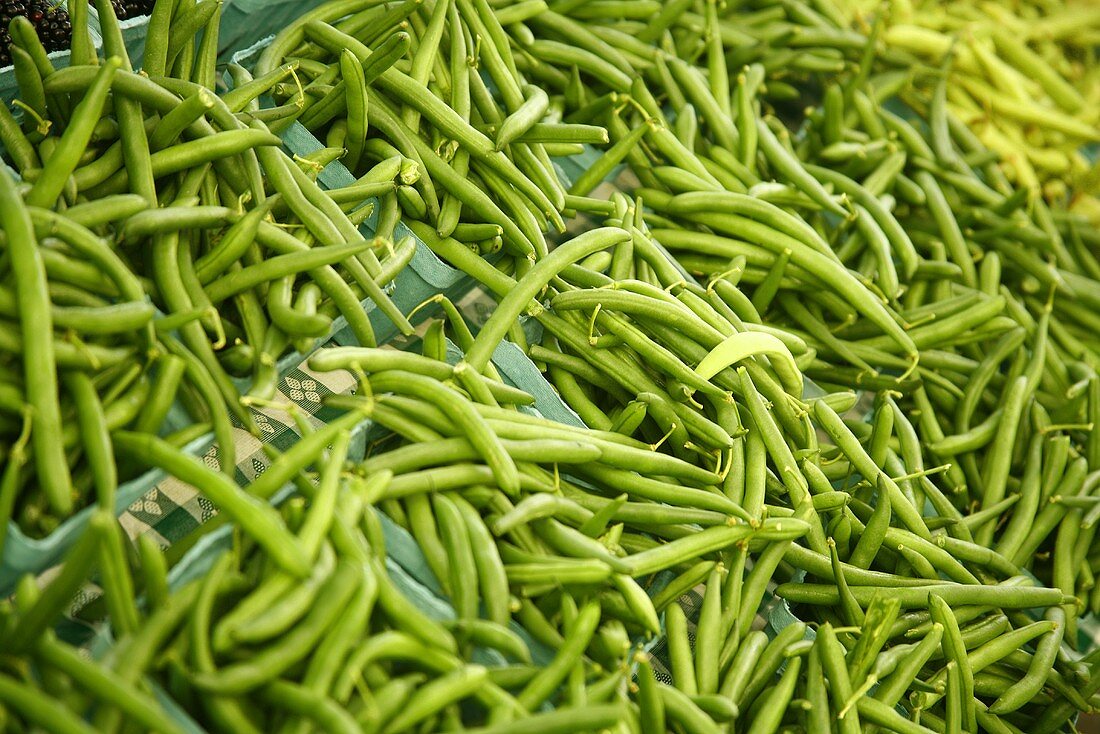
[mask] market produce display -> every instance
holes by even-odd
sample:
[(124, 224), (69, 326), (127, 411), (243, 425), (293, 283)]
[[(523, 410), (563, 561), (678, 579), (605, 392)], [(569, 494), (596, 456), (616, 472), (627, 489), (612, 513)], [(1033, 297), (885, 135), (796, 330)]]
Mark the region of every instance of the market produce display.
[[(1100, 500), (1100, 244), (1086, 144), (1098, 140), (1094, 15), (1075, 3), (924, 7), (815, 0), (524, 0), (335, 0), (311, 5), (257, 46), (219, 63), (220, 1), (160, 0), (152, 4), (70, 0), (71, 54), (56, 67), (34, 19), (9, 10), (17, 104), (0, 109), (0, 570), (13, 580), (0, 607), (0, 730), (18, 732), (860, 732), (1065, 732), (1100, 706), (1097, 634)], [(124, 487), (161, 478), (201, 495), (209, 521), (165, 550), (127, 521)], [(353, 391), (324, 398), (323, 421), (278, 398), (286, 371), (299, 365), (314, 374), (349, 373)], [(261, 445), (270, 461), (246, 477), (234, 459), (262, 442), (256, 409), (279, 411), (298, 427), (294, 441)], [(29, 537), (51, 544), (53, 559), (15, 581), (8, 550)], [(141, 58), (129, 58), (120, 18), (148, 14)], [(407, 305), (411, 271), (434, 293)], [(426, 266), (457, 275), (431, 287)]]

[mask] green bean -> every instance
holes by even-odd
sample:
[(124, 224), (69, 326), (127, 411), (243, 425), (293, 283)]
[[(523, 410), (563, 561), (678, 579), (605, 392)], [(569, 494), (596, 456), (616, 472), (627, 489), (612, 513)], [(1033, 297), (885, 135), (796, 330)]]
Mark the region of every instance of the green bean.
[(777, 685), (766, 692), (759, 705), (759, 712), (752, 722), (753, 731), (758, 731), (773, 734), (779, 729), (785, 712), (789, 706), (801, 669), (802, 659), (797, 657), (789, 661)]
[[(269, 499), (299, 472), (311, 463), (315, 462), (321, 451), (331, 443), (341, 442), (341, 433), (352, 430), (363, 418), (363, 414), (352, 411), (301, 438), (286, 452), (279, 454), (272, 448), (267, 449), (274, 459), (264, 472), (253, 480), (249, 487), (250, 494), (262, 499)], [(311, 555), (316, 553), (317, 536), (309, 541)], [(332, 461), (336, 466), (340, 466), (341, 461)]]
[(186, 99), (174, 109), (161, 118), (150, 135), (148, 142), (149, 150), (154, 151), (166, 148), (172, 144), (193, 122), (213, 108), (215, 103), (211, 92), (205, 89), (201, 89)]
[(654, 734), (665, 731), (665, 713), (664, 708), (653, 669), (646, 655), (638, 653), (634, 658), (637, 665), (637, 678), (640, 727), (643, 734)]
[[(788, 546), (792, 544), (790, 538), (783, 538), (772, 542), (759, 556), (757, 562), (744, 583), (737, 622), (739, 633), (742, 637), (750, 630), (756, 611), (764, 597), (766, 587), (784, 555)], [(787, 518), (783, 522), (799, 522), (798, 518)], [(770, 520), (765, 520), (761, 526), (762, 530)], [(776, 520), (777, 526), (780, 526), (780, 521)]]
[(608, 581), (613, 573), (613, 569), (602, 561), (595, 559), (554, 559), (535, 562), (508, 563), (504, 566), (510, 583), (518, 585), (564, 584), (599, 584)]
[(757, 120), (758, 142), (761, 151), (774, 169), (826, 210), (845, 218), (848, 212), (833, 199), (820, 182), (795, 158), (785, 149), (769, 126), (762, 120)]
[(683, 0), (679, 0), (662, 6), (660, 13), (652, 17), (643, 29), (638, 32), (637, 39), (648, 43), (655, 41), (663, 34), (666, 29), (670, 28), (677, 20), (692, 4)]
[(961, 726), (965, 718), (965, 726), (976, 730), (976, 711), (972, 702), (974, 694), (974, 677), (958, 625), (954, 615), (945, 601), (934, 593), (928, 597), (933, 621), (939, 624), (944, 628), (944, 650), (948, 663), (948, 688), (952, 688), (952, 677), (957, 688), (955, 696), (964, 709), (956, 712)]
[(914, 179), (925, 192), (929, 209), (936, 222), (951, 259), (962, 268), (964, 283), (973, 287), (978, 283), (973, 262), (958, 225), (948, 206), (942, 190), (932, 175), (926, 171), (918, 171)]
[[(359, 343), (368, 346), (374, 343), (373, 330), (358, 298), (341, 276), (328, 265), (309, 272), (311, 276), (332, 300), (340, 312), (347, 320)], [(256, 234), (257, 240), (266, 247), (282, 254), (308, 251), (308, 245), (271, 224), (261, 221)]]
[(78, 422), (83, 448), (92, 472), (98, 506), (113, 513), (115, 506), (115, 493), (118, 482), (116, 468), (104, 409), (91, 378), (83, 372), (73, 372), (65, 375), (66, 384), (76, 404)]
[(600, 607), (597, 601), (588, 601), (578, 613), (566, 635), (563, 643), (552, 661), (537, 674), (524, 688), (517, 697), (517, 702), (529, 710), (534, 709), (552, 693), (578, 661), (592, 638), (600, 617)]
[(700, 694), (713, 694), (717, 692), (719, 683), (719, 656), (721, 649), (721, 620), (722, 574), (717, 568), (712, 570), (707, 580), (707, 584), (699, 619), (697, 624), (695, 666), (695, 675)]
[(305, 687), (283, 681), (275, 681), (261, 690), (261, 696), (274, 707), (293, 713), (302, 718), (308, 718), (327, 731), (345, 734), (361, 731), (361, 729), (349, 712), (331, 700)]
[(368, 243), (360, 241), (352, 243), (312, 248), (307, 252), (279, 255), (215, 279), (205, 287), (205, 293), (211, 302), (217, 303), (261, 284), (270, 282), (286, 276), (309, 271), (325, 266), (343, 262), (370, 248)]
[(36, 647), (36, 653), (46, 664), (63, 672), (84, 688), (106, 703), (116, 706), (134, 720), (152, 731), (175, 734), (183, 731), (177, 724), (169, 719), (158, 704), (145, 694), (116, 676), (113, 672), (86, 659), (69, 646), (59, 642), (49, 634), (41, 639)]
[[(23, 109), (30, 113), (30, 117), (38, 121), (38, 131), (43, 134), (48, 130), (48, 126), (42, 121), (50, 116), (47, 110), (47, 99), (43, 84), (43, 79), (34, 59), (23, 44), (13, 44), (9, 46), (12, 59), (13, 73), (20, 93)], [(9, 31), (29, 21), (16, 18), (9, 27)], [(36, 44), (42, 46), (36, 34), (30, 34)], [(30, 131), (29, 120), (25, 128)]]
[[(153, 178), (159, 178), (211, 162), (217, 166), (221, 161), (228, 160), (252, 150), (281, 144), (281, 140), (269, 132), (258, 130), (229, 130), (211, 135), (207, 138), (187, 141), (153, 153), (150, 158)], [(123, 169), (92, 191), (105, 194), (120, 193), (129, 183), (129, 173)]]
[[(133, 192), (142, 195), (148, 205), (155, 205), (157, 199), (154, 178), (153, 162), (150, 157), (150, 149), (140, 104), (132, 99), (117, 99), (114, 103), (114, 110), (119, 126), (121, 149)], [(118, 23), (102, 0), (97, 0), (97, 9), (106, 12), (101, 22), (104, 49), (106, 56), (120, 59), (120, 70), (132, 71), (131, 65)]]
[[(408, 51), (411, 41), (407, 33), (400, 32), (393, 34), (368, 54), (364, 52), (353, 54), (362, 66), (364, 85), (370, 85), (381, 72), (388, 68)], [(304, 112), (300, 121), (308, 129), (313, 130), (320, 127), (347, 109), (347, 80), (342, 80), (330, 88), (322, 99), (312, 105)], [(342, 55), (344, 49), (336, 44), (329, 42), (329, 49), (331, 53)], [(322, 35), (320, 27), (310, 29), (311, 35)], [(364, 47), (356, 42), (355, 50), (360, 50)], [(408, 7), (413, 4), (405, 2), (403, 6)], [(322, 91), (319, 86), (316, 91)], [(334, 125), (340, 124), (338, 120)]]
[[(444, 188), (464, 205), (485, 221), (499, 225), (504, 233), (504, 239), (512, 244), (522, 253), (532, 252), (534, 248), (512, 218), (505, 215), (494, 201), (480, 188), (473, 185), (454, 170), (417, 137), (413, 137), (411, 142), (422, 159), (429, 174)], [(392, 135), (398, 122), (382, 101), (371, 96), (374, 113), (373, 121), (388, 135)], [(436, 234), (431, 228), (414, 221), (407, 224), (431, 247), (439, 238), (428, 233)]]
[(179, 452), (154, 435), (118, 432), (113, 435), (114, 444), (119, 450), (158, 466), (182, 480), (203, 488), (203, 492), (261, 546), (268, 550), (272, 558), (284, 571), (303, 578), (308, 574), (309, 565), (302, 547), (289, 533), (285, 525), (274, 509), (239, 489), (226, 477), (210, 470), (202, 462)]
[(807, 680), (805, 686), (805, 696), (807, 703), (805, 709), (805, 723), (807, 730), (820, 731), (828, 730), (830, 726), (830, 713), (827, 693), (821, 661), (820, 648), (815, 644), (810, 651), (807, 662)]
[(376, 390), (382, 392), (392, 391), (414, 396), (435, 402), (457, 426), (462, 427), (471, 443), (475, 445), (491, 468), (502, 490), (513, 495), (519, 491), (519, 477), (514, 462), (480, 415), (451, 389), (419, 375), (380, 372), (371, 377), (371, 384)]
[(706, 80), (700, 71), (678, 58), (670, 57), (667, 61), (669, 68), (680, 87), (690, 98), (693, 105), (706, 120), (711, 133), (720, 145), (728, 150), (737, 150), (739, 146), (739, 133), (729, 115), (729, 97), (728, 90), (719, 98), (713, 95)]
[(1047, 618), (1056, 626), (1042, 638), (1028, 668), (1026, 676), (1015, 683), (998, 698), (989, 708), (990, 713), (999, 715), (1012, 712), (1034, 698), (1045, 683), (1048, 672), (1053, 667), (1058, 648), (1061, 643), (1064, 627), (1065, 614), (1062, 608), (1053, 607), (1047, 611)]
[(882, 646), (888, 641), (892, 628), (898, 617), (899, 605), (884, 592), (873, 600), (867, 611), (865, 626), (867, 630), (866, 634), (861, 634), (852, 653), (853, 658), (850, 666), (850, 674), (853, 684), (864, 685), (872, 676), (877, 682), (878, 676), (875, 671), (878, 662), (881, 658)]
[(652, 598), (655, 609), (659, 612), (669, 605), (673, 603), (685, 592), (693, 588), (706, 580), (710, 572), (717, 565), (712, 561), (701, 561), (672, 580)]
[(859, 715), (847, 706), (852, 698), (852, 685), (844, 662), (843, 649), (837, 638), (832, 626), (827, 623), (819, 628), (815, 646), (819, 646), (823, 669), (831, 685), (830, 692), (834, 707), (838, 712), (837, 716), (840, 732), (859, 731)]
[[(369, 459), (360, 466), (364, 472), (371, 472), (390, 469), (399, 474), (432, 466), (477, 459), (480, 455), (475, 447), (462, 437), (436, 440), (429, 444), (412, 444)], [(582, 463), (599, 459), (601, 454), (598, 447), (581, 442), (552, 439), (525, 441), (501, 440), (512, 459), (523, 461), (551, 461), (555, 463)], [(515, 521), (521, 522), (541, 516), (541, 511), (531, 515), (523, 511), (515, 516)], [(558, 499), (540, 496), (525, 499), (518, 507), (529, 501), (552, 502)], [(509, 528), (514, 521), (501, 519), (494, 527)], [(560, 506), (556, 510), (565, 511)]]
[[(895, 592), (905, 609), (923, 606), (927, 593), (934, 593), (950, 604), (993, 604), (1007, 609), (1045, 607), (1054, 606), (1062, 603), (1063, 595), (1059, 589), (1033, 587), (983, 586), (936, 584), (927, 586), (918, 586), (899, 588)], [(788, 583), (779, 586), (776, 593), (797, 603), (837, 605), (839, 597), (834, 587), (814, 584), (795, 585)], [(875, 587), (851, 586), (851, 590), (858, 603), (864, 605), (869, 602), (875, 591)]]
[(218, 8), (209, 3), (201, 2), (192, 5), (188, 8), (181, 6), (177, 7), (172, 19), (173, 27), (168, 39), (166, 53), (166, 69), (171, 70), (180, 78), (189, 78), (193, 64), (195, 51), (193, 41), (196, 33), (206, 26)]
[(578, 177), (571, 185), (568, 191), (571, 196), (586, 196), (616, 168), (637, 145), (645, 135), (651, 123), (647, 122), (635, 127), (620, 139)]
[(885, 678), (874, 694), (875, 699), (888, 706), (893, 706), (911, 685), (923, 666), (939, 646), (943, 633), (943, 626), (934, 622), (929, 630), (915, 648), (900, 661), (896, 669), (889, 677)]
[(665, 615), (666, 633), (670, 666), (673, 683), (677, 689), (690, 696), (698, 694), (695, 670), (692, 659), (692, 651), (688, 635), (686, 616), (682, 608), (676, 603), (667, 608)]
[(136, 542), (144, 584), (142, 591), (149, 610), (154, 611), (160, 608), (166, 603), (168, 596), (167, 566), (165, 556), (157, 542), (147, 535), (139, 535)]
[(658, 687), (665, 712), (670, 720), (680, 724), (684, 731), (693, 734), (713, 734), (721, 730), (703, 710), (698, 707), (689, 695), (679, 689), (659, 683)]
[(452, 593), (452, 571), (450, 558), (444, 545), (429, 498), (424, 495), (413, 495), (406, 498), (402, 506), (405, 511), (406, 525), (420, 547), (433, 574), (445, 592)]
[[(761, 630), (754, 630), (744, 637), (733, 659), (727, 667), (727, 672), (720, 688), (721, 695), (727, 696), (736, 703), (742, 700), (742, 695), (761, 660), (761, 656), (772, 645), (767, 634)], [(791, 625), (796, 628), (785, 636), (789, 637), (793, 634), (798, 625)], [(773, 671), (769, 670), (768, 674), (769, 678)]]
[(23, 420), (22, 430), (10, 449), (6, 458), (7, 463), (0, 475), (0, 544), (6, 539), (10, 521), (20, 485), (21, 473), (28, 459), (26, 451), (26, 446), (30, 437), (31, 424), (29, 411), (23, 407), (20, 395), (17, 399), (22, 410)]
[(935, 730), (919, 725), (899, 715), (894, 708), (886, 706), (873, 698), (862, 697), (855, 703), (860, 715), (866, 721), (903, 734), (932, 734)]
[[(444, 28), (450, 16), (452, 3), (446, 2), (436, 5), (432, 10), (428, 25), (423, 33), (413, 57), (409, 76), (419, 83), (426, 83), (429, 79), (431, 67), (435, 61), (440, 47)], [(405, 114), (405, 121), (412, 128), (417, 128), (418, 116), (414, 110), (407, 110)]]
[(124, 543), (126, 542), (121, 535), (122, 529), (113, 517), (113, 509), (105, 515), (102, 509), (93, 514), (88, 526), (101, 538), (98, 548), (98, 564), (100, 572), (100, 578), (113, 626), (123, 633), (131, 632), (137, 628), (139, 623), (139, 614), (134, 601), (134, 590), (132, 578), (125, 555)]
[[(712, 491), (700, 490), (672, 483), (664, 482), (630, 472), (593, 463), (577, 465), (573, 468), (577, 473), (603, 483), (607, 487), (626, 493), (633, 497), (685, 507), (711, 511), (740, 518), (746, 521), (750, 519), (748, 513), (723, 495)], [(497, 425), (491, 423), (496, 431), (501, 432)]]
[(16, 279), (16, 293), (20, 306), (20, 328), (26, 398), (33, 410), (31, 440), (38, 481), (50, 507), (62, 514), (67, 514), (73, 506), (72, 487), (63, 448), (56, 438), (62, 428), (52, 335), (50, 305), (45, 272), (30, 215), (10, 178), (0, 174), (0, 224), (6, 232), (12, 270)]
[(668, 210), (674, 213), (683, 214), (703, 211), (732, 213), (747, 217), (773, 228), (832, 258), (832, 251), (819, 234), (801, 220), (788, 214), (780, 208), (749, 196), (737, 194), (731, 192), (707, 193), (683, 193), (673, 197), (669, 202)]
[[(808, 486), (782, 433), (768, 409), (745, 368), (737, 367), (743, 393), (753, 422), (760, 434), (770, 456), (780, 472), (781, 481), (787, 486), (792, 495), (792, 501), (797, 505), (808, 499)], [(811, 547), (820, 552), (824, 549), (824, 539), (815, 529), (811, 529)]]
[(529, 664), (531, 659), (527, 645), (519, 635), (508, 628), (489, 621), (479, 620), (457, 620), (449, 625), (458, 633), (460, 638), (465, 637), (479, 645), (492, 648), (508, 655), (515, 659)]
[(525, 89), (525, 99), (522, 105), (502, 121), (496, 133), (495, 149), (499, 151), (523, 135), (546, 114), (549, 103), (549, 99), (544, 90), (529, 84)]
[(50, 695), (7, 675), (0, 675), (0, 698), (6, 706), (17, 712), (28, 721), (46, 730), (60, 734), (90, 734), (96, 730), (85, 722), (76, 714), (65, 707), (56, 705), (56, 701)]
[(292, 76), (302, 65), (298, 62), (292, 62), (271, 71), (257, 78), (252, 77), (248, 71), (236, 64), (230, 64), (229, 71), (238, 75), (234, 79), (233, 88), (226, 91), (220, 97), (230, 111), (234, 113), (258, 109), (258, 97), (264, 93), (275, 89), (277, 94), (280, 85), (288, 76)]
[(908, 547), (917, 552), (933, 566), (958, 583), (969, 584), (978, 583), (978, 579), (957, 560), (954, 554), (946, 552), (941, 546), (920, 538), (909, 532), (898, 528), (888, 528), (885, 537), (885, 541), (889, 546)]
[[(1044, 507), (1034, 519), (1024, 539), (1020, 541), (1014, 554), (1007, 556), (1010, 561), (1018, 565), (1026, 562), (1046, 537), (1059, 523), (1068, 511), (1068, 507), (1059, 503), (1051, 502)], [(1086, 479), (1086, 463), (1084, 457), (1078, 457), (1069, 466), (1054, 491), (1053, 496), (1074, 496), (1090, 492), (1096, 483), (1093, 475)]]
[[(534, 202), (560, 227), (562, 223), (545, 194), (540, 191), (506, 158), (498, 152), (494, 153), (492, 143), (487, 138), (464, 121), (441, 101), (416, 84), (414, 80), (391, 67), (378, 77), (378, 83), (388, 92), (405, 104), (416, 109), (447, 135), (469, 150), (477, 159), (485, 162), (492, 170)], [(342, 47), (348, 48), (362, 60), (369, 55), (359, 43), (345, 37), (340, 42)], [(309, 26), (312, 31), (319, 31), (335, 38), (331, 32), (320, 27), (319, 23), (313, 22)]]
[(1100, 423), (1100, 377), (1094, 374), (1089, 381), (1088, 392), (1088, 417), (1094, 428), (1089, 434), (1086, 445), (1086, 454), (1091, 466), (1100, 465), (1100, 432), (1096, 431), (1094, 427)]
[(293, 276), (285, 276), (270, 283), (268, 291), (267, 310), (272, 322), (289, 336), (307, 336), (320, 337), (329, 333), (333, 321), (324, 315), (304, 313), (294, 308), (291, 302), (293, 281)]
[(600, 560), (617, 572), (625, 572), (629, 567), (616, 556), (611, 554), (603, 544), (572, 528), (551, 518), (534, 521), (533, 526), (534, 533), (549, 546), (566, 557), (589, 558)]
[(814, 405), (814, 412), (822, 429), (828, 433), (861, 474), (867, 477), (876, 477), (876, 483), (880, 476), (893, 511), (911, 532), (925, 539), (931, 536), (923, 520), (895, 482), (877, 467), (836, 414), (827, 404), (819, 402)]
[(721, 390), (696, 372), (692, 370), (672, 351), (651, 342), (642, 331), (617, 315), (612, 314), (608, 311), (600, 310), (596, 315), (596, 323), (621, 339), (657, 369), (693, 390), (697, 390), (716, 397), (721, 394)]
[(365, 77), (362, 65), (352, 52), (345, 50), (340, 54), (340, 66), (345, 85), (345, 96), (348, 113), (348, 130), (345, 145), (347, 152), (345, 156), (346, 165), (352, 170), (357, 170), (367, 133), (368, 106)]
[(528, 308), (531, 300), (564, 266), (578, 261), (594, 253), (614, 246), (628, 238), (628, 232), (614, 228), (602, 228), (589, 231), (575, 238), (538, 262), (500, 302), (497, 309), (483, 327), (466, 355), (465, 362), (478, 371), (483, 370), (491, 355), (515, 319)]
[(459, 619), (476, 619), (479, 595), (475, 576), (472, 583), (463, 578), (464, 573), (475, 566), (475, 561), (467, 527), (459, 510), (446, 496), (437, 494), (432, 499), (448, 560), (447, 566), (450, 571), (450, 584), (451, 594)]
[(20, 172), (25, 172), (39, 167), (39, 160), (38, 155), (33, 146), (23, 133), (6, 104), (0, 111), (0, 140), (12, 161)]
[(209, 673), (199, 673), (194, 677), (195, 685), (205, 690), (239, 694), (267, 683), (308, 654), (320, 637), (333, 622), (359, 586), (361, 572), (350, 563), (341, 561), (318, 593), (317, 602), (303, 621), (277, 643), (246, 661), (231, 664)]
[(792, 262), (813, 273), (845, 299), (850, 304), (887, 333), (891, 339), (910, 355), (915, 354), (917, 349), (910, 338), (885, 311), (879, 303), (871, 298), (863, 286), (858, 284), (852, 274), (833, 260), (799, 242), (755, 221), (739, 215), (707, 214), (694, 217), (697, 222), (733, 235), (748, 238), (771, 251), (778, 253), (790, 248)]
[(97, 550), (102, 541), (99, 531), (84, 532), (68, 552), (59, 572), (37, 596), (29, 607), (22, 612), (8, 628), (4, 645), (12, 654), (33, 648), (40, 638), (66, 609), (80, 587), (85, 583), (98, 555)]
[(726, 547), (755, 536), (776, 542), (799, 537), (806, 532), (807, 524), (793, 518), (765, 520), (756, 530), (744, 524), (726, 528), (716, 527), (708, 528), (692, 536), (685, 537), (630, 556), (624, 559), (631, 568), (630, 575), (636, 577), (643, 576)]
[(578, 707), (574, 706), (545, 713), (540, 713), (511, 722), (485, 726), (465, 730), (473, 734), (567, 734), (578, 731), (598, 731), (623, 721), (625, 712), (621, 704), (603, 704)]
[[(1036, 637), (1054, 629), (1055, 623), (1050, 621), (1030, 623), (1024, 627), (1005, 633), (969, 652), (967, 657), (970, 665), (977, 672), (995, 663)], [(924, 703), (933, 703), (940, 698), (947, 672), (942, 670), (932, 679), (936, 692), (926, 692), (918, 695)]]
[[(837, 589), (840, 600), (840, 607), (847, 622), (854, 626), (864, 627), (865, 614), (852, 595), (849, 589), (840, 565), (840, 561), (836, 546), (836, 542), (832, 537), (827, 540), (834, 581), (837, 585)], [(861, 635), (861, 640), (868, 639)]]
[(994, 411), (981, 423), (965, 432), (944, 438), (929, 446), (929, 450), (940, 456), (946, 457), (978, 450), (989, 443), (997, 435), (1001, 419), (1004, 414), (1004, 408), (999, 408)]

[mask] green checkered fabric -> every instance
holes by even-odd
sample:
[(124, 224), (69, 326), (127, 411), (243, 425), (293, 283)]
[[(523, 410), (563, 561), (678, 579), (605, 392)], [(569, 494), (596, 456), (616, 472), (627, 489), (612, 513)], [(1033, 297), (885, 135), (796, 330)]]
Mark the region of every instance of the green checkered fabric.
[[(249, 483), (265, 471), (270, 462), (263, 446), (269, 444), (283, 452), (293, 445), (302, 436), (289, 410), (297, 411), (313, 426), (320, 426), (336, 417), (340, 412), (323, 404), (328, 395), (348, 393), (355, 384), (354, 376), (344, 371), (321, 373), (311, 371), (305, 363), (289, 371), (282, 379), (272, 405), (287, 405), (287, 410), (266, 406), (249, 408), (260, 433), (258, 437), (242, 429), (235, 430), (237, 460), (236, 477), (240, 484)], [(120, 517), (121, 524), (131, 537), (147, 534), (164, 547), (179, 541), (217, 514), (217, 508), (194, 487), (170, 476), (130, 506)], [(202, 458), (212, 468), (220, 467), (218, 447), (214, 445)]]

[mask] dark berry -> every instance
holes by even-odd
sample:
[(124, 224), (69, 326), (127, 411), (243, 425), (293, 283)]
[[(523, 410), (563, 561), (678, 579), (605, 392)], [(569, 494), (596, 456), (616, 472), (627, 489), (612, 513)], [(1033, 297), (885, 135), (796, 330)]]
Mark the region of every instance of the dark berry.
[[(156, 0), (111, 0), (111, 6), (114, 13), (119, 20), (124, 20), (149, 14)], [(90, 4), (94, 0), (89, 0)]]
[(70, 19), (67, 11), (54, 0), (0, 0), (0, 66), (7, 66), (11, 64), (9, 25), (13, 18), (22, 16), (30, 21), (43, 45), (47, 51), (56, 51), (66, 49), (70, 46), (72, 32)]

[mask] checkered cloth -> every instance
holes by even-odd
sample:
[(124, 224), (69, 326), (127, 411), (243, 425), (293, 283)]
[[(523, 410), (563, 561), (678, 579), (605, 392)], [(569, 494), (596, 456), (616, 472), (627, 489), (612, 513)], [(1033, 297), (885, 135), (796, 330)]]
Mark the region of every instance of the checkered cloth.
[[(129, 507), (120, 517), (121, 524), (131, 537), (148, 535), (165, 547), (179, 541), (218, 513), (213, 504), (193, 486), (170, 476)], [(237, 460), (236, 479), (241, 486), (249, 483), (265, 471), (271, 461), (262, 448), (268, 443), (283, 452), (296, 443), (301, 434), (289, 412), (273, 407), (251, 407), (250, 411), (261, 435), (257, 437), (237, 426), (235, 431)], [(355, 384), (354, 376), (344, 371), (320, 373), (312, 371), (304, 362), (288, 372), (280, 381), (277, 395), (273, 399), (273, 403), (294, 406), (291, 410), (300, 410), (312, 426), (322, 426), (342, 412), (323, 405), (327, 396), (349, 392)], [(218, 446), (214, 444), (202, 458), (213, 469), (220, 467)]]

